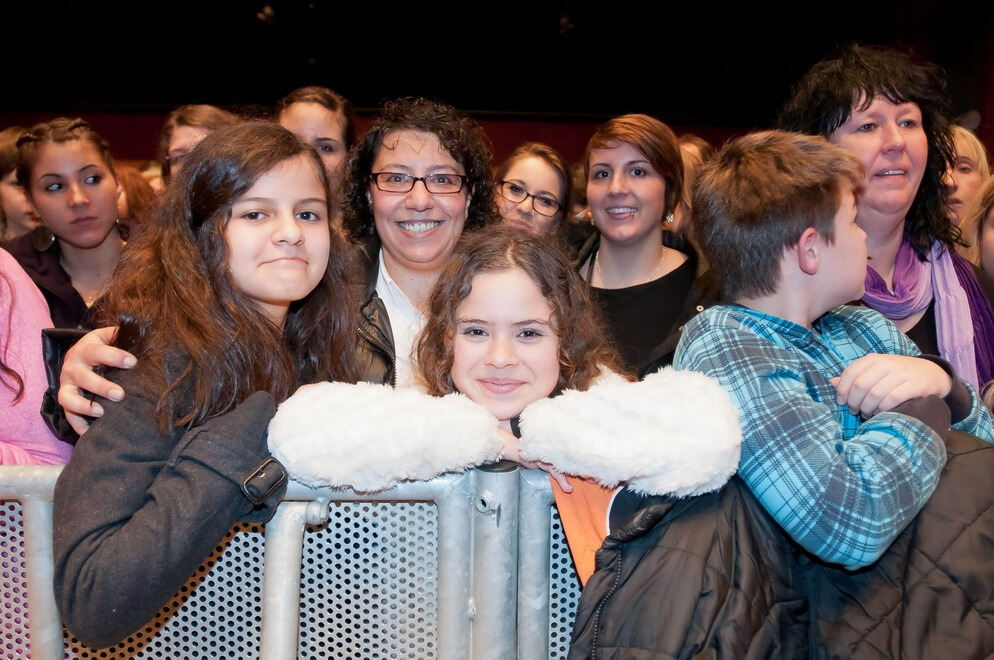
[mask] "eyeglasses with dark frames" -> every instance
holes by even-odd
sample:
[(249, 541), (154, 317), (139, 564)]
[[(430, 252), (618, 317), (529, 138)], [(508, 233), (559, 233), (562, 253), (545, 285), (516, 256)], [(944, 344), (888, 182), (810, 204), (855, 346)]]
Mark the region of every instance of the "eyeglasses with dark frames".
[(371, 174), (371, 178), (378, 189), (385, 192), (404, 193), (411, 191), (418, 181), (423, 182), (427, 192), (435, 194), (450, 194), (459, 192), (463, 187), (467, 177), (463, 175), (444, 173), (432, 174), (422, 177), (416, 177), (410, 174), (394, 172), (376, 172)]
[(546, 195), (534, 195), (526, 191), (521, 185), (511, 181), (501, 181), (499, 191), (502, 197), (513, 203), (521, 203), (525, 201), (530, 197), (533, 201), (532, 206), (537, 213), (549, 217), (556, 215), (563, 206), (560, 202)]

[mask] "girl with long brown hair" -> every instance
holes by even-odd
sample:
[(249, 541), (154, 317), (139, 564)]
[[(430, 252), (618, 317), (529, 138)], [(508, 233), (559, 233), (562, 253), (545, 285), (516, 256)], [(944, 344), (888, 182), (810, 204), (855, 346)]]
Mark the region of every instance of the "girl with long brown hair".
[(140, 626), (177, 590), (235, 521), (267, 521), (277, 506), (287, 474), (265, 449), (265, 427), (278, 402), (303, 383), (319, 380), (355, 380), (355, 303), (346, 285), (347, 264), (343, 238), (331, 228), (328, 180), (317, 154), (285, 129), (269, 123), (250, 123), (215, 131), (194, 148), (145, 229), (130, 248), (106, 302), (106, 323), (120, 325), (116, 344), (138, 357), (137, 367), (110, 375), (129, 395), (119, 403), (102, 400), (106, 412), (90, 429), (55, 487), (55, 590), (60, 609), (72, 633), (92, 647), (108, 646)]

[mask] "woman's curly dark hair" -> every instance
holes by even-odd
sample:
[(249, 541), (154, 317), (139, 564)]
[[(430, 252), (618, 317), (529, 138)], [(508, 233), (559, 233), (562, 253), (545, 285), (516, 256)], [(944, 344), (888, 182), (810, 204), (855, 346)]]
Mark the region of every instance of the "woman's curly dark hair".
[(928, 147), (927, 162), (918, 192), (906, 216), (905, 233), (920, 259), (924, 261), (936, 239), (950, 246), (961, 242), (959, 230), (949, 221), (942, 178), (953, 161), (954, 147), (948, 113), (945, 75), (935, 64), (917, 61), (907, 54), (885, 47), (850, 45), (840, 50), (838, 54), (815, 64), (795, 86), (791, 96), (779, 113), (778, 127), (785, 130), (829, 137), (857, 111), (865, 109), (879, 95), (896, 104), (913, 102), (920, 109)]
[(589, 296), (588, 289), (558, 245), (546, 238), (504, 226), (464, 233), (448, 264), (441, 274), (429, 299), (426, 324), (415, 345), (415, 363), (428, 393), (438, 397), (456, 391), (451, 376), (457, 308), (470, 293), (474, 277), (481, 273), (493, 273), (519, 267), (532, 279), (552, 308), (551, 322), (559, 338), (559, 358), (560, 370), (557, 389), (588, 389), (604, 367), (623, 373), (617, 353), (605, 337), (598, 313)]
[(496, 216), (492, 170), (492, 157), (487, 138), (482, 128), (473, 120), (449, 105), (422, 98), (401, 98), (385, 104), (377, 120), (352, 150), (349, 157), (344, 185), (343, 224), (354, 240), (375, 235), (374, 218), (368, 194), (373, 163), (386, 135), (392, 131), (407, 130), (420, 131), (435, 134), (444, 148), (465, 169), (466, 185), (471, 197), (465, 229), (484, 226)]

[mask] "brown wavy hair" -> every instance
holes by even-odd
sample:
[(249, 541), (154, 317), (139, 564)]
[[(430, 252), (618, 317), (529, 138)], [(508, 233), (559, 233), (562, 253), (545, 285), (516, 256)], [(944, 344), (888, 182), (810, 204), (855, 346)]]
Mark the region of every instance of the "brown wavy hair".
[(290, 395), (299, 384), (323, 380), (356, 381), (356, 301), (348, 286), (349, 265), (344, 239), (332, 226), (330, 262), (322, 279), (310, 295), (291, 304), (283, 329), (277, 328), (235, 284), (229, 272), (225, 230), (233, 205), (261, 176), (288, 160), (302, 155), (311, 161), (327, 195), (328, 180), (317, 153), (284, 128), (268, 122), (251, 122), (214, 131), (192, 150), (189, 159), (154, 209), (149, 223), (127, 249), (102, 311), (105, 322), (121, 325), (116, 344), (138, 355), (140, 375), (152, 391), (162, 392), (156, 411), (160, 429), (192, 425), (231, 410), (254, 391), (269, 391), (278, 402)]
[(605, 366), (622, 374), (619, 357), (605, 337), (596, 308), (591, 301), (586, 287), (560, 248), (546, 239), (516, 229), (499, 226), (465, 233), (459, 242), (447, 266), (440, 276), (429, 299), (427, 322), (416, 343), (415, 358), (421, 380), (430, 394), (440, 396), (456, 391), (451, 376), (457, 308), (471, 291), (473, 278), (479, 273), (491, 273), (520, 268), (534, 281), (552, 308), (552, 324), (559, 338), (559, 357), (560, 371), (557, 389), (587, 389)]

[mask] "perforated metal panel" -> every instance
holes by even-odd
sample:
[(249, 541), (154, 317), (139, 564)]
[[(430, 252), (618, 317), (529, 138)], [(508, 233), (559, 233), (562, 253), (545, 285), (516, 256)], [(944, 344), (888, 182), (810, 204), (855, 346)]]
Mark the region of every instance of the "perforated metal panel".
[(557, 510), (553, 507), (551, 511), (550, 568), (550, 592), (549, 649), (549, 658), (567, 658), (581, 590), (574, 563), (568, 548), (560, 519)]
[(86, 647), (66, 632), (66, 658), (123, 660), (129, 658), (169, 659), (184, 658), (254, 658), (258, 656), (261, 615), (261, 599), (263, 552), (263, 527), (258, 525), (236, 525), (225, 537), (212, 554), (197, 570), (195, 574), (146, 626), (117, 645), (103, 650), (93, 650)]
[(0, 588), (0, 618), (2, 629), (0, 640), (0, 658), (29, 658), (29, 643), (26, 576), (24, 567), (23, 534), (21, 503), (14, 501), (2, 501), (0, 506)]
[[(474, 561), (467, 536), (452, 532), (474, 524), (472, 514), (463, 519), (468, 491), (452, 491), (453, 483), (445, 483), (439, 505), (427, 500), (436, 497), (435, 485), (406, 501), (347, 501), (330, 503), (329, 523), (305, 532), (300, 594), (299, 655), (305, 658), (436, 658), (452, 635), (447, 627), (444, 640), (439, 637), (439, 616), (444, 612), (448, 626), (458, 619), (467, 625), (464, 609), (469, 587), (453, 580), (455, 571), (469, 571), (468, 562), (484, 573), (499, 563)], [(109, 649), (91, 650), (65, 633), (65, 658), (258, 658), (262, 611), (264, 536), (262, 526), (237, 526), (152, 622), (124, 642)], [(16, 502), (1, 502), (0, 507), (0, 619), (3, 623), (0, 658), (30, 658), (22, 505)], [(539, 650), (548, 642), (549, 658), (566, 657), (580, 587), (550, 494), (535, 511), (540, 529), (546, 519), (551, 536), (547, 567), (535, 566), (549, 592), (549, 635), (538, 629)], [(18, 488), (46, 491), (46, 481), (37, 486), (30, 474)], [(440, 547), (439, 532), (446, 529), (444, 547)], [(440, 555), (447, 557), (447, 568), (438, 565)], [(449, 656), (466, 656), (462, 650)], [(448, 595), (443, 602), (440, 588)]]
[(328, 524), (305, 533), (301, 587), (300, 658), (433, 658), (437, 656), (436, 631), (437, 608), (438, 542), (437, 507), (431, 502), (332, 502)]

